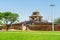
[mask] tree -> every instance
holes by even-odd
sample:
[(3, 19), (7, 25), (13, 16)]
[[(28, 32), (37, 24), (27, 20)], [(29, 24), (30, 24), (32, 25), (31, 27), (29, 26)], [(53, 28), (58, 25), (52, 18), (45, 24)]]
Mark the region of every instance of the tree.
[(0, 23), (1, 26), (3, 24), (1, 20)]
[(7, 32), (8, 30), (8, 29), (12, 24), (13, 23), (17, 20), (19, 15), (16, 13), (8, 12), (4, 12), (0, 14), (1, 15), (2, 15), (0, 18), (2, 18), (4, 24), (6, 24), (7, 28)]
[(3, 15), (0, 11), (0, 21), (3, 17)]
[(60, 18), (57, 18), (57, 20), (56, 18), (54, 23), (58, 25), (60, 25)]

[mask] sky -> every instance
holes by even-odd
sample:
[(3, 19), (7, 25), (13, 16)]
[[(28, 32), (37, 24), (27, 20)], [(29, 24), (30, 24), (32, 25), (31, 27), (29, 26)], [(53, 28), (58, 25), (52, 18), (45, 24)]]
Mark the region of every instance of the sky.
[[(29, 16), (33, 15), (32, 14), (32, 12), (35, 12), (33, 11), (38, 10), (38, 12), (39, 10), (41, 17), (42, 15), (44, 20), (48, 20), (48, 22), (51, 18), (53, 12), (54, 14), (54, 19), (58, 18), (59, 16), (60, 18), (60, 0), (0, 0), (0, 12), (8, 12), (6, 11), (13, 12), (19, 14), (19, 20), (20, 22), (23, 21), (29, 20)], [(53, 8), (49, 5), (52, 4), (56, 5), (53, 7)]]

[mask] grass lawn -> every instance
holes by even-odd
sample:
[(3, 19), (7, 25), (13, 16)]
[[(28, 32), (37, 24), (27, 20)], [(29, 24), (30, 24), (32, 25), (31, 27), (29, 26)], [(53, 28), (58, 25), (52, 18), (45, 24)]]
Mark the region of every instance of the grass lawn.
[(3, 32), (1, 30), (0, 35), (0, 40), (60, 40), (60, 32), (58, 31), (53, 32), (49, 31), (9, 31), (5, 32), (7, 31)]

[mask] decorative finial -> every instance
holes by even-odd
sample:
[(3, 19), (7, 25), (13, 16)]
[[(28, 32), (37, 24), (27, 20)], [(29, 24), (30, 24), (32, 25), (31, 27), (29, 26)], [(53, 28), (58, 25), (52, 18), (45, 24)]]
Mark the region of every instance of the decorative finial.
[(38, 12), (39, 11), (35, 9), (34, 12)]

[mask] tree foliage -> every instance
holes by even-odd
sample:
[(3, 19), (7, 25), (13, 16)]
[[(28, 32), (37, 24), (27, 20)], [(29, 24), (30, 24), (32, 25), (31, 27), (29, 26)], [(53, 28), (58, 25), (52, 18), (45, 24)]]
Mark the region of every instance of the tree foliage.
[(0, 23), (1, 26), (3, 24), (1, 20)]
[(15, 22), (18, 18), (19, 15), (17, 13), (7, 12), (3, 12), (1, 13), (0, 14), (0, 19), (3, 20), (3, 23), (6, 24), (7, 28), (7, 31), (10, 25), (11, 27), (11, 24)]

